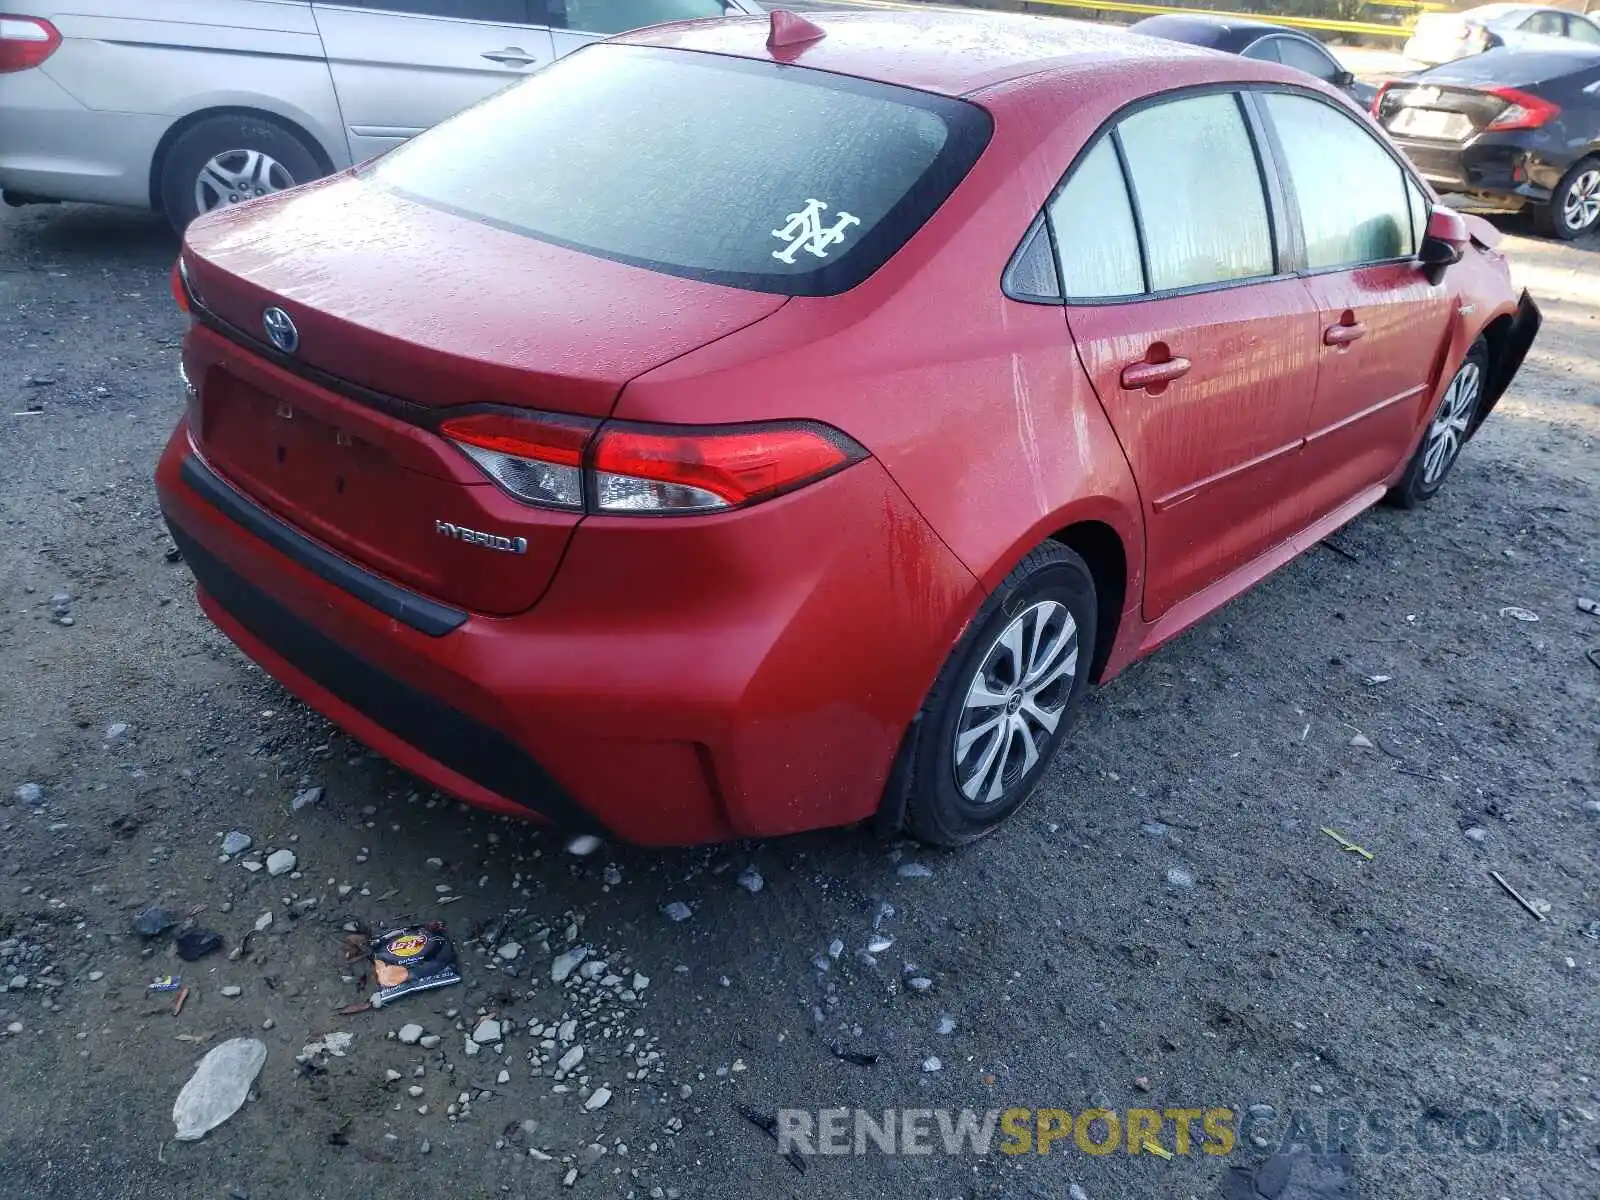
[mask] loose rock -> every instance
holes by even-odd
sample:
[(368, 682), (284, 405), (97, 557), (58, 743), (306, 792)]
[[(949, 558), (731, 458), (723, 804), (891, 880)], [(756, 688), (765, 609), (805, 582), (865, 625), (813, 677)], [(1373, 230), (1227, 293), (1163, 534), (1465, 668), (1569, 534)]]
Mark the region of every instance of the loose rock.
[(231, 857), (242, 853), (250, 849), (253, 844), (253, 839), (248, 835), (239, 831), (231, 831), (225, 834), (222, 843), (222, 853)]
[(423, 1036), (423, 1027), (414, 1023), (408, 1023), (400, 1028), (397, 1035), (399, 1041), (408, 1045), (417, 1044)]
[(481, 1046), (498, 1042), (502, 1040), (502, 1025), (498, 1020), (491, 1018), (484, 1018), (474, 1029), (472, 1035), (473, 1042)]
[(553, 960), (551, 968), (551, 981), (557, 983), (563, 983), (589, 954), (589, 948), (585, 946), (579, 946), (558, 956)]
[(280, 849), (267, 856), (265, 863), (268, 874), (275, 877), (286, 874), (294, 870), (297, 864), (297, 858), (293, 851), (285, 849)]

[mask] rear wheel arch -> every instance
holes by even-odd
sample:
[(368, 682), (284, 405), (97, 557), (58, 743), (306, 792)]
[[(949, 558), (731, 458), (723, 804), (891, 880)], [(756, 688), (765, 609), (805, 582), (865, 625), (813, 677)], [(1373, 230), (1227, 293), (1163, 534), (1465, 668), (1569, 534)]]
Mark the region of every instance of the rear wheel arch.
[(1089, 678), (1096, 683), (1100, 681), (1116, 637), (1126, 601), (1128, 581), (1128, 554), (1122, 538), (1111, 525), (1095, 520), (1084, 520), (1065, 527), (1052, 534), (1050, 540), (1073, 550), (1088, 566), (1095, 583), (1097, 616), (1096, 641), (1091, 662)]
[(149, 181), (150, 206), (157, 211), (164, 211), (162, 192), (163, 173), (172, 148), (186, 132), (205, 121), (219, 117), (229, 117), (258, 120), (275, 126), (301, 143), (325, 175), (335, 171), (333, 158), (318, 138), (299, 122), (276, 113), (254, 107), (225, 105), (200, 109), (184, 116), (172, 124), (162, 136), (152, 156)]

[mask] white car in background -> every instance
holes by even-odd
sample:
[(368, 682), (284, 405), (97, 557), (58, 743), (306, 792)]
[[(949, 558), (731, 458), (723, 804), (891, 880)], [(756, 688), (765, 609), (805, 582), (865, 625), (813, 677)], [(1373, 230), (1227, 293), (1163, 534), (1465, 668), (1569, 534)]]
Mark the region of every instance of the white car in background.
[(764, 12), (753, 0), (140, 0), (0, 0), (0, 191), (9, 204), (74, 200), (158, 209), (180, 230), (197, 214), (331, 173), (382, 152), (590, 41), (666, 21)]
[(1522, 4), (1493, 3), (1459, 12), (1429, 12), (1420, 14), (1403, 52), (1406, 58), (1433, 66), (1504, 46), (1516, 49), (1553, 48), (1574, 42), (1600, 48), (1600, 25), (1594, 17), (1554, 8)]

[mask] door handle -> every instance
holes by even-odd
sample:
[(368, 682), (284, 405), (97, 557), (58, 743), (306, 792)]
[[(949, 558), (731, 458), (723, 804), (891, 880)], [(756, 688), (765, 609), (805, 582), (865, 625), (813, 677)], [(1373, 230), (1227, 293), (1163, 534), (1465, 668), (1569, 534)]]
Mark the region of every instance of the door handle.
[(1191, 361), (1182, 357), (1172, 357), (1160, 362), (1141, 361), (1124, 366), (1120, 378), (1120, 385), (1126, 391), (1161, 388), (1187, 374), (1191, 368)]
[(518, 47), (508, 47), (499, 51), (482, 53), (481, 57), (504, 65), (526, 66), (538, 61)]
[(1364, 324), (1353, 320), (1348, 323), (1343, 322), (1325, 327), (1323, 338), (1325, 346), (1348, 346), (1366, 334), (1366, 328)]

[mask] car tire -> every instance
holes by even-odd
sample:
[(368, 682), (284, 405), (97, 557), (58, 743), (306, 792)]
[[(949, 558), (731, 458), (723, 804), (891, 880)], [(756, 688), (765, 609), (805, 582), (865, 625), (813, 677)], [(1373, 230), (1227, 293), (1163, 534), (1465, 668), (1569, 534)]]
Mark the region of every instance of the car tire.
[[(226, 206), (314, 179), (327, 173), (312, 150), (296, 135), (270, 119), (247, 115), (224, 114), (204, 119), (185, 131), (170, 145), (161, 167), (160, 194), (163, 211), (179, 234), (203, 211)], [(230, 179), (238, 186), (230, 189), (225, 186)]]
[(1466, 441), (1472, 434), (1489, 376), (1489, 355), (1486, 343), (1480, 338), (1468, 351), (1444, 392), (1400, 481), (1389, 493), (1387, 499), (1396, 507), (1409, 509), (1427, 501), (1441, 488), (1454, 466)]
[(942, 669), (904, 743), (890, 786), (901, 791), (887, 802), (904, 812), (904, 829), (926, 844), (949, 847), (966, 844), (992, 831), (1027, 801), (1066, 737), (1086, 687), (1097, 634), (1095, 582), (1083, 559), (1066, 547), (1052, 541), (1030, 552), (986, 601)]
[(1600, 229), (1600, 159), (1591, 157), (1582, 160), (1569, 169), (1552, 191), (1551, 202), (1534, 208), (1533, 215), (1535, 228), (1540, 234), (1562, 240), (1572, 240)]

